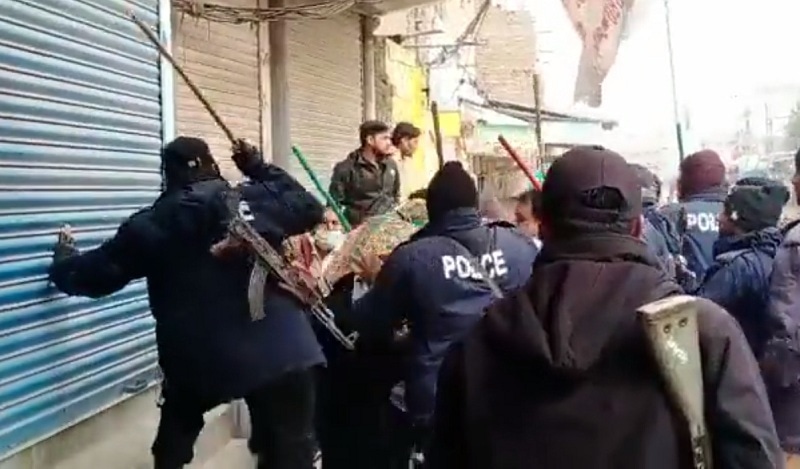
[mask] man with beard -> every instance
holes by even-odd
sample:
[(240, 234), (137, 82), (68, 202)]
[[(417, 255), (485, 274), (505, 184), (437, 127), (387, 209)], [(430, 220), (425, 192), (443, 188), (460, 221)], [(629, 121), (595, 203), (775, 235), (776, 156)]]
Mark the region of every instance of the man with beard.
[[(623, 469), (672, 469), (694, 467), (685, 420), (675, 411), (636, 314), (638, 307), (680, 292), (639, 237), (641, 230), (641, 190), (633, 170), (620, 155), (599, 147), (578, 147), (567, 152), (552, 165), (544, 182), (541, 231), (544, 243), (527, 285), (488, 309), (482, 321), (464, 341), (452, 348), (441, 370), (437, 397), (433, 443), (426, 457), (428, 469), (553, 469), (576, 468)], [(783, 467), (770, 409), (757, 364), (736, 321), (716, 304), (699, 298), (697, 311), (705, 397), (705, 410), (715, 468), (759, 469)]]
[[(114, 237), (95, 249), (80, 254), (71, 243), (59, 242), (49, 278), (63, 293), (98, 298), (117, 292), (135, 279), (147, 278), (150, 306), (156, 322), (156, 337), (160, 365), (163, 372), (161, 418), (152, 451), (155, 469), (180, 469), (191, 462), (196, 439), (204, 425), (203, 413), (232, 399), (245, 398), (253, 422), (249, 449), (258, 457), (258, 469), (311, 469), (313, 465), (313, 427), (314, 379), (312, 367), (325, 361), (302, 306), (270, 279), (265, 291), (265, 318), (252, 322), (248, 302), (248, 281), (253, 262), (251, 256), (225, 236), (230, 218), (231, 187), (223, 180), (204, 140), (180, 136), (162, 150), (164, 191), (153, 205), (137, 212), (121, 225)], [(288, 237), (309, 230), (322, 220), (323, 206), (285, 171), (263, 162), (257, 151), (243, 142), (235, 148), (234, 161), (250, 181), (241, 186), (240, 212), (252, 220), (257, 231), (275, 247)]]
[(329, 191), (333, 199), (344, 208), (345, 215), (353, 226), (360, 224), (367, 217), (384, 213), (388, 211), (400, 201), (400, 178), (397, 165), (390, 155), (392, 148), (390, 129), (385, 123), (378, 121), (366, 121), (359, 127), (360, 147), (351, 153), (342, 161), (336, 164), (333, 170)]

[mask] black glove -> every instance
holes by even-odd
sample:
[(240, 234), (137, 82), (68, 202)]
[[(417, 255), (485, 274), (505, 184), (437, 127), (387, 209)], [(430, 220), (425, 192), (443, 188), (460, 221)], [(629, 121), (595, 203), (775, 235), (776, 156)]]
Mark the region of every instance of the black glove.
[(75, 247), (75, 240), (71, 232), (69, 225), (64, 225), (60, 230), (58, 234), (58, 239), (53, 249), (54, 252), (53, 257), (54, 264), (67, 258), (80, 254), (79, 250)]
[(263, 166), (263, 158), (261, 153), (258, 148), (243, 139), (239, 139), (233, 146), (233, 151), (232, 158), (238, 169), (246, 176), (250, 177)]

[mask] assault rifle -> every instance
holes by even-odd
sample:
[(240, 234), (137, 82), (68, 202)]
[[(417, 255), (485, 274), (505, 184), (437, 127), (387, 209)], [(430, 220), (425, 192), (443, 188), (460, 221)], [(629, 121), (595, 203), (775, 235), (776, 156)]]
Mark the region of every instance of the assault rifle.
[(335, 324), (334, 315), (324, 303), (322, 295), (318, 288), (313, 287), (304, 282), (286, 262), (283, 256), (276, 251), (240, 214), (236, 213), (229, 224), (229, 236), (235, 240), (239, 241), (250, 247), (255, 254), (257, 258), (251, 274), (249, 294), (251, 317), (255, 321), (264, 317), (263, 298), (264, 285), (271, 271), (297, 298), (309, 306), (311, 314), (348, 350), (354, 350), (358, 333), (346, 335)]
[(704, 388), (697, 319), (697, 298), (685, 295), (678, 295), (650, 303), (639, 308), (637, 312), (668, 393), (674, 405), (680, 412), (689, 428), (694, 469), (711, 469), (712, 465), (710, 443), (704, 416)]
[[(270, 271), (279, 278), (282, 283), (302, 301), (309, 305), (312, 313), (348, 350), (354, 349), (355, 335), (347, 336), (338, 329), (333, 320), (333, 313), (323, 304), (319, 288), (303, 288), (308, 285), (300, 279), (287, 264), (284, 258), (267, 242), (263, 239), (238, 210), (238, 198), (232, 193), (228, 201), (233, 218), (229, 226), (229, 236), (251, 247), (258, 259), (251, 274), (249, 294), (251, 317), (256, 320), (264, 316), (263, 303), (264, 286)], [(196, 85), (177, 62), (169, 51), (150, 28), (130, 11), (126, 13), (157, 49), (161, 56), (169, 62), (227, 137), (231, 144), (235, 146), (240, 142), (214, 109)]]

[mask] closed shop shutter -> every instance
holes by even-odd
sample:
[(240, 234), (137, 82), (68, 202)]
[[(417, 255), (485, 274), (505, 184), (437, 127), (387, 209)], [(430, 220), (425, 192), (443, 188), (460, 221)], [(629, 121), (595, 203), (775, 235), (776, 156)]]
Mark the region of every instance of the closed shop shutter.
[[(70, 425), (143, 388), (155, 378), (157, 369), (154, 329), (143, 281), (134, 282), (121, 292), (99, 300), (66, 297), (49, 286), (46, 277), (56, 233), (62, 224), (71, 224), (81, 249), (87, 249), (112, 236), (120, 222), (135, 210), (150, 203), (158, 193), (160, 182), (159, 152), (162, 142), (159, 63), (157, 53), (123, 12), (128, 2), (100, 0), (4, 0), (0, 1), (0, 223), (0, 457)], [(158, 0), (137, 0), (133, 5), (137, 14), (149, 24), (158, 24)]]
[[(353, 13), (347, 13), (324, 20), (294, 21), (289, 23), (289, 88), (292, 143), (301, 149), (327, 190), (333, 165), (358, 146), (358, 127), (362, 120), (362, 59), (359, 15)], [(310, 182), (293, 156), (293, 171), (307, 187), (311, 187)]]
[[(227, 24), (195, 19), (176, 12), (173, 18), (174, 41), (173, 46), (176, 60), (185, 70), (236, 136), (249, 139), (258, 146), (260, 131), (258, 57), (257, 29), (245, 24)], [(176, 128), (179, 135), (198, 136), (207, 141), (225, 176), (232, 180), (238, 180), (242, 177), (229, 158), (231, 145), (225, 135), (199, 101), (180, 78), (176, 77)], [(258, 0), (229, 0), (217, 2), (232, 6), (255, 7)]]

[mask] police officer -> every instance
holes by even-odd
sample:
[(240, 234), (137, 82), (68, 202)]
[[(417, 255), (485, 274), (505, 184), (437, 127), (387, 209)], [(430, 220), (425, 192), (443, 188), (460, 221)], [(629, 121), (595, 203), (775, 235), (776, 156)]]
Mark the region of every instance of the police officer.
[(696, 295), (709, 299), (726, 309), (739, 323), (755, 356), (761, 358), (764, 345), (769, 338), (769, 320), (768, 309), (770, 280), (775, 256), (784, 237), (777, 226), (783, 207), (790, 197), (788, 189), (779, 182), (761, 179), (745, 181), (753, 185), (736, 185), (726, 199), (723, 212), (720, 216), (720, 236), (714, 247), (716, 257)]
[(390, 157), (393, 150), (390, 129), (385, 123), (378, 121), (366, 121), (359, 127), (360, 147), (349, 154), (345, 159), (334, 166), (329, 191), (333, 199), (344, 208), (346, 216), (352, 225), (357, 225), (367, 217), (384, 213), (388, 211), (399, 202), (400, 192), (400, 179), (397, 163)]
[(407, 321), (410, 329), (410, 360), (402, 374), (404, 382), (405, 427), (413, 436), (412, 441), (417, 445), (424, 444), (429, 421), (434, 409), (437, 374), (446, 350), (454, 342), (463, 337), (482, 316), (483, 310), (505, 292), (518, 288), (528, 279), (537, 250), (531, 238), (506, 223), (483, 225), (478, 210), (479, 197), (474, 181), (458, 162), (448, 162), (432, 179), (428, 187), (426, 205), (430, 222), (406, 243), (395, 249), (383, 264), (374, 257), (367, 258), (361, 267), (362, 275), (372, 282), (372, 288), (353, 305), (353, 316), (364, 338), (371, 335), (386, 336), (401, 322)]
[[(81, 254), (64, 238), (58, 245), (49, 277), (63, 293), (98, 298), (114, 293), (136, 279), (147, 278), (150, 306), (156, 322), (156, 337), (160, 365), (163, 372), (161, 418), (152, 451), (155, 469), (179, 469), (193, 460), (193, 446), (203, 426), (203, 413), (234, 398), (244, 398), (250, 410), (252, 424), (251, 451), (258, 456), (258, 468), (307, 469), (313, 468), (313, 366), (325, 361), (303, 308), (287, 293), (270, 283), (265, 318), (254, 323), (250, 318), (247, 291), (252, 262), (247, 254), (234, 248), (216, 249), (224, 243), (230, 213), (230, 186), (222, 179), (205, 141), (181, 136), (163, 148), (164, 191), (153, 205), (134, 214), (120, 226), (115, 236), (97, 248)], [(250, 181), (242, 188), (241, 211), (251, 214), (260, 233), (274, 245), (289, 236), (309, 230), (322, 220), (323, 207), (295, 180), (276, 166), (264, 164), (254, 148), (240, 144), (233, 158)]]
[(667, 218), (658, 211), (658, 203), (661, 192), (661, 184), (659, 178), (652, 172), (644, 166), (636, 164), (630, 164), (636, 175), (641, 189), (643, 225), (641, 237), (669, 275), (674, 278), (676, 265), (675, 259), (680, 253), (680, 241), (674, 227)]
[(681, 162), (678, 183), (678, 203), (665, 206), (660, 211), (678, 228), (678, 233), (681, 239), (681, 253), (685, 257), (688, 270), (693, 274), (697, 281), (701, 281), (705, 273), (713, 261), (713, 246), (719, 235), (718, 216), (722, 212), (727, 190), (725, 179), (726, 173), (725, 166), (717, 153), (711, 150), (702, 150), (687, 157)]

